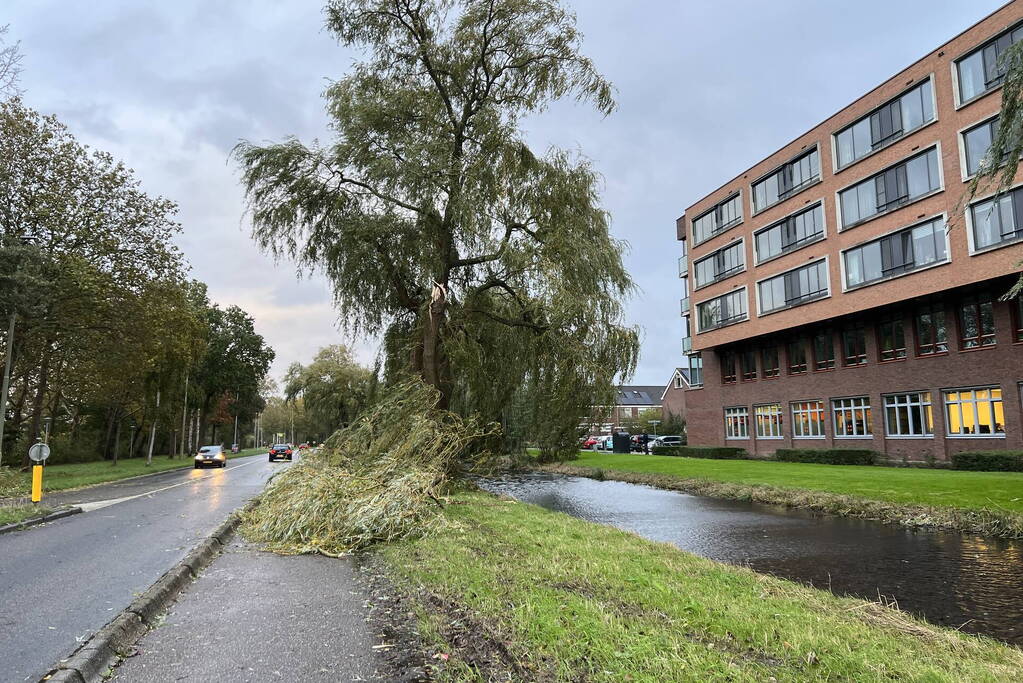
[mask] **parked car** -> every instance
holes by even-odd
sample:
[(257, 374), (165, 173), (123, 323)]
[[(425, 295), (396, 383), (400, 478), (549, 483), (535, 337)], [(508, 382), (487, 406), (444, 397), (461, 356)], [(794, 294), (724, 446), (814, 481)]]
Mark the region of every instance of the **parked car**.
[(310, 448), (310, 445), (307, 443), (302, 443), (298, 446), (299, 450), (306, 450)]
[(676, 435), (666, 435), (662, 436), (659, 436), (650, 443), (650, 447), (659, 446), (681, 446), (686, 445), (686, 441), (683, 437)]
[(268, 458), (269, 462), (273, 462), (278, 459), (285, 459), (289, 461), (293, 460), (293, 449), (291, 445), (292, 444), (283, 443), (274, 445), (269, 449)]
[(607, 436), (599, 437), (598, 441), (595, 447), (594, 446), (595, 450), (606, 451), (613, 451), (613, 436), (609, 435)]
[(590, 450), (595, 449), (596, 445), (600, 439), (595, 436), (590, 436), (583, 439), (580, 445), (582, 449)]
[(653, 435), (645, 434), (638, 434), (632, 436), (630, 440), (630, 447), (633, 452), (645, 452), (645, 444), (652, 446), (652, 442), (656, 439)]
[(209, 445), (207, 446), (202, 446), (194, 458), (194, 468), (199, 469), (207, 466), (226, 467), (227, 455), (221, 445)]
[(232, 444), (231, 451), (232, 454), (236, 454), (240, 452), (240, 445), (236, 443)]

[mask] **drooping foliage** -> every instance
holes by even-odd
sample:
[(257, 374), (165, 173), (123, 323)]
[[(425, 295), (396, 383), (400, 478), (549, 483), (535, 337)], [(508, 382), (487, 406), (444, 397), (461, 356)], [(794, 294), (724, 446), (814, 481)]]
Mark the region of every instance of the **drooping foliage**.
[(636, 331), (622, 325), (622, 303), (634, 287), (621, 262), (622, 245), (609, 235), (609, 217), (599, 204), (600, 178), (587, 158), (552, 147), (539, 153), (529, 147), (520, 128), (524, 118), (544, 110), (554, 100), (571, 97), (608, 115), (614, 108), (611, 86), (579, 51), (581, 40), (573, 17), (552, 0), (335, 0), (326, 6), (327, 26), (343, 44), (362, 49), (365, 57), (324, 93), (335, 137), (327, 146), (290, 139), (267, 147), (245, 143), (236, 148), (258, 241), (270, 251), (322, 270), (330, 278), (342, 321), (354, 330), (384, 334), (386, 356), (385, 375), (391, 382), (410, 373), (438, 389), (438, 406), (503, 420), (516, 395), (528, 394), (530, 430), (554, 448), (568, 447), (581, 416), (610, 396), (615, 378), (632, 372), (638, 348)]

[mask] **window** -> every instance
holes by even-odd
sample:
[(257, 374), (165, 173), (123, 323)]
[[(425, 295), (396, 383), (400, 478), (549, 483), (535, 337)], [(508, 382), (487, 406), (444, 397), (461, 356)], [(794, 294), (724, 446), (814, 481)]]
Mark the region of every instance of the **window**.
[(762, 356), (763, 378), (769, 378), (778, 377), (780, 370), (778, 348), (774, 344), (762, 348)]
[(938, 218), (844, 251), (846, 288), (850, 288), (898, 276), (934, 264), (948, 261), (943, 218)]
[(829, 289), (827, 265), (825, 259), (759, 282), (760, 315), (809, 302), (829, 296)]
[(906, 346), (902, 319), (892, 319), (881, 322), (878, 327), (878, 337), (879, 355), (882, 362), (886, 361), (901, 360), (906, 358)]
[(998, 123), (998, 116), (971, 128), (963, 133), (963, 144), (967, 176), (972, 176), (978, 172), (992, 142), (997, 135)]
[(722, 383), (727, 384), (736, 382), (737, 377), (736, 372), (736, 354), (732, 351), (723, 351), (720, 356), (721, 362)]
[(743, 381), (751, 381), (757, 379), (756, 353), (754, 349), (750, 348), (742, 350), (740, 356), (741, 377)]
[(854, 366), (861, 365), (866, 363), (866, 343), (865, 332), (862, 327), (846, 328), (842, 333), (843, 355), (844, 365), (849, 366)]
[(1023, 342), (1023, 295), (1016, 297), (1011, 303), (1013, 324), (1013, 342)]
[(900, 207), (941, 187), (936, 147), (931, 149), (898, 164), (840, 192), (839, 199), (843, 227), (847, 228), (874, 216)]
[(753, 203), (755, 213), (761, 211), (789, 197), (820, 179), (819, 158), (818, 150), (815, 146), (812, 150), (792, 161), (785, 164), (762, 179), (753, 184)]
[(1023, 239), (1023, 188), (1019, 188), (999, 197), (980, 202), (970, 207), (974, 249), (982, 249), (1012, 243)]
[(998, 36), (957, 62), (960, 102), (967, 102), (999, 86), (1004, 76), (1004, 66), (999, 64), (999, 59), (1004, 51), (1023, 36), (1023, 27), (1017, 27)]
[(689, 370), (690, 388), (703, 387), (703, 374), (702, 353), (696, 353), (688, 356), (689, 362)]
[(833, 336), (830, 330), (815, 333), (813, 340), (814, 368), (817, 371), (821, 371), (834, 369), (835, 365), (835, 356), (834, 351)]
[(824, 406), (822, 401), (804, 401), (791, 403), (793, 438), (820, 438), (825, 436), (824, 425)]
[(807, 372), (807, 362), (804, 344), (802, 338), (788, 342), (787, 349), (789, 370), (789, 374), (799, 374)]
[(767, 404), (767, 405), (754, 406), (756, 426), (756, 434), (757, 438), (782, 438), (782, 413), (780, 404)]
[(741, 272), (745, 268), (744, 249), (744, 241), (740, 240), (735, 243), (718, 250), (694, 263), (695, 283), (697, 288), (711, 284)]
[(892, 101), (882, 106), (835, 135), (838, 163), (841, 168), (900, 138), (934, 119), (934, 111), (931, 80), (929, 79)]
[(945, 318), (945, 312), (943, 308), (935, 306), (917, 312), (915, 320), (917, 343), (917, 354), (921, 356), (947, 352), (948, 348)]
[(845, 437), (861, 437), (870, 436), (872, 432), (870, 401), (868, 397), (855, 397), (833, 400), (834, 432), (836, 438)]
[(959, 323), (960, 349), (968, 349), (996, 345), (993, 303), (989, 296), (983, 295), (969, 298), (961, 303), (959, 309)]
[(983, 436), (1004, 435), (1004, 416), (1001, 388), (990, 388), (971, 388), (944, 392), (946, 414), (947, 432), (949, 436)]
[(748, 439), (749, 433), (749, 413), (746, 407), (724, 408), (725, 424), (725, 431), (726, 439)]
[(705, 331), (748, 319), (745, 288), (696, 304), (700, 331)]
[(674, 389), (683, 389), (686, 387), (684, 379), (681, 372), (677, 372), (674, 378)]
[(933, 421), (930, 392), (925, 392), (898, 394), (884, 396), (885, 415), (886, 436), (929, 436), (933, 434)]
[(716, 205), (711, 209), (694, 219), (692, 223), (694, 244), (699, 244), (724, 231), (742, 222), (742, 209), (741, 194), (737, 193)]
[(822, 238), (824, 234), (824, 225), (822, 203), (818, 204), (786, 218), (778, 223), (755, 233), (755, 242), (757, 261), (761, 262), (799, 248)]

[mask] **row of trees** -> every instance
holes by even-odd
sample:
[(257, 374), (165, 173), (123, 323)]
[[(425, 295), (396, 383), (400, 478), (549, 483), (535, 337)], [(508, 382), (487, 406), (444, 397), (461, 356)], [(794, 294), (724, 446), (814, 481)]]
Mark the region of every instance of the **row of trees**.
[(173, 452), (201, 441), (218, 440), (217, 427), (237, 416), (247, 420), (263, 407), (259, 387), (274, 355), (254, 329), (252, 319), (238, 307), (221, 308), (209, 301), (205, 285), (188, 277), (188, 266), (171, 240), (181, 227), (173, 220), (177, 208), (170, 200), (145, 194), (132, 171), (106, 153), (81, 145), (55, 117), (40, 115), (13, 96), (0, 103), (0, 319), (5, 330), (3, 352), (11, 354), (9, 400), (3, 432), (3, 456), (8, 463), (23, 459), (28, 445), (42, 436), (49, 425), (55, 460), (114, 459), (146, 450)]

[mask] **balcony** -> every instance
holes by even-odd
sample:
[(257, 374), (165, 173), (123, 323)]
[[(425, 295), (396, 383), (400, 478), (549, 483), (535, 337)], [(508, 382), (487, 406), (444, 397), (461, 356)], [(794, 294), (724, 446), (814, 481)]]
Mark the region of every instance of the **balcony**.
[(688, 272), (688, 254), (679, 257), (678, 261), (679, 277), (682, 278), (687, 276)]
[(682, 316), (686, 316), (690, 314), (689, 306), (690, 304), (690, 297), (684, 297), (680, 299), (680, 313)]
[(689, 354), (692, 350), (692, 337), (684, 337), (681, 341), (681, 349), (683, 354), (685, 355)]

